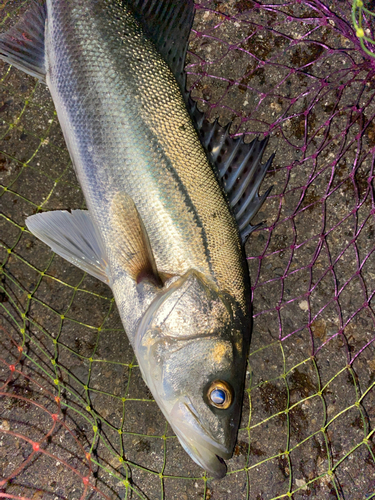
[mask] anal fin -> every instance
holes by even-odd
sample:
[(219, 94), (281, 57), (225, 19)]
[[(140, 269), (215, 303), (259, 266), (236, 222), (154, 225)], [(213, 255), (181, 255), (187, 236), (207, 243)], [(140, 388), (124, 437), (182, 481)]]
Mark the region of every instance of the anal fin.
[(45, 83), (46, 70), (45, 67), (45, 49), (44, 45), (45, 35), (45, 27), (47, 16), (46, 0), (35, 0), (32, 6), (16, 24), (6, 32), (0, 36), (0, 58), (6, 62), (15, 66), (19, 69), (37, 78), (41, 81)]
[(56, 253), (79, 268), (109, 285), (109, 274), (107, 258), (104, 243), (88, 211), (80, 210), (73, 210), (71, 213), (66, 211), (54, 211), (37, 214), (31, 216), (26, 219), (26, 224), (31, 233), (49, 246)]

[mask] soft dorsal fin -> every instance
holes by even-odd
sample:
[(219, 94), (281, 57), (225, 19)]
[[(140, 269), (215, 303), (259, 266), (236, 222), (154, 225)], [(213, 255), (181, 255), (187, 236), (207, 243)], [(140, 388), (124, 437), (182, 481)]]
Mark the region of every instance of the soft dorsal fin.
[(194, 0), (125, 0), (125, 3), (130, 9), (137, 20), (141, 25), (143, 30), (151, 39), (154, 43), (157, 49), (169, 66), (175, 77), (179, 85), (182, 92), (186, 95), (186, 75), (184, 69), (188, 40), (194, 17)]
[(186, 89), (186, 75), (184, 69), (188, 40), (194, 16), (194, 2), (190, 0), (126, 0), (126, 4), (132, 11), (144, 31), (152, 40), (172, 71), (182, 92), (187, 108), (203, 145), (222, 182), (239, 225), (242, 240), (245, 241), (250, 233), (258, 226), (252, 226), (250, 222), (262, 205), (272, 188), (259, 197), (258, 189), (272, 161), (273, 155), (265, 164), (261, 164), (262, 155), (269, 139), (261, 141), (255, 140), (249, 144), (244, 143), (243, 138), (232, 139), (229, 134), (231, 123), (224, 127), (220, 126), (217, 120), (210, 124), (192, 99), (190, 94)]
[(46, 3), (42, 0), (38, 0), (33, 2), (32, 6), (16, 24), (6, 32), (0, 36), (0, 58), (45, 83), (46, 70), (45, 69), (45, 49), (44, 45), (45, 31), (45, 26), (47, 15)]

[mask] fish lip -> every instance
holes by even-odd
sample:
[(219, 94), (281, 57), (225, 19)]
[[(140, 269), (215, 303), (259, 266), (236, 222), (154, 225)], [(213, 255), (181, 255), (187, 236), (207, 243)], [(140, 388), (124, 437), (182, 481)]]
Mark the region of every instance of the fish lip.
[[(185, 407), (191, 414), (195, 420), (197, 425), (201, 429), (203, 436), (209, 436), (211, 441), (212, 438), (208, 432), (202, 425), (197, 415), (197, 413), (193, 405), (189, 399), (189, 403), (185, 402), (183, 403)], [(225, 446), (218, 444), (217, 442), (215, 446), (208, 442), (209, 446), (209, 449), (216, 449), (216, 455), (220, 458), (225, 459), (229, 459), (232, 455), (232, 451), (228, 450)]]
[(226, 475), (227, 467), (223, 457), (230, 458), (231, 454), (227, 453), (222, 450), (214, 450), (203, 445), (202, 444), (202, 440), (198, 445), (197, 443), (193, 446), (185, 440), (179, 431), (175, 429), (178, 438), (182, 446), (189, 455), (197, 464), (208, 472), (212, 476), (218, 479), (223, 477)]
[(171, 418), (170, 422), (181, 444), (185, 450), (198, 465), (209, 472), (209, 474), (218, 479), (225, 476), (227, 468), (224, 459), (229, 459), (232, 455), (232, 451), (220, 443), (218, 443), (202, 425), (199, 420), (197, 413), (189, 398), (186, 397), (181, 400), (177, 401), (172, 410)]

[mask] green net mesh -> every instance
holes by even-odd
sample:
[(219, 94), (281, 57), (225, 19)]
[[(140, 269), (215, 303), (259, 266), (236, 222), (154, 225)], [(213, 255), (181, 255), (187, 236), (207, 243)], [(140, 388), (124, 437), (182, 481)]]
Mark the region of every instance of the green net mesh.
[[(262, 4), (248, 0), (208, 1), (199, 1), (187, 60), (188, 83), (200, 107), (223, 124), (233, 120), (232, 134), (271, 136), (265, 156), (277, 151), (273, 165), (260, 190), (275, 185), (256, 222), (266, 221), (263, 227), (252, 235), (246, 246), (253, 290), (254, 324), (241, 425), (233, 458), (228, 461), (228, 475), (222, 481), (211, 481), (182, 449), (143, 382), (109, 288), (52, 253), (25, 229), (25, 218), (39, 211), (82, 208), (85, 204), (71, 165), (48, 89), (1, 61), (0, 70), (0, 498), (49, 499), (146, 499), (263, 500), (316, 498), (354, 500), (375, 498), (375, 321), (374, 306), (375, 280), (374, 237), (375, 201), (373, 188), (375, 148), (375, 62), (362, 49), (351, 23), (350, 1), (282, 1)], [(2, 0), (0, 7), (1, 32), (14, 22), (30, 2)], [(372, 18), (364, 14), (361, 25), (368, 39), (374, 39)]]

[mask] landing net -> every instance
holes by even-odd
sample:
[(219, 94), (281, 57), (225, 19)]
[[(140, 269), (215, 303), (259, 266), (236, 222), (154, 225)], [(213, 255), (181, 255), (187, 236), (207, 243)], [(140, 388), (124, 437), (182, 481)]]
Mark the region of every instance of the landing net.
[[(276, 157), (260, 191), (275, 186), (256, 220), (265, 224), (251, 236), (246, 246), (252, 283), (254, 324), (241, 426), (233, 459), (228, 462), (228, 476), (221, 481), (210, 481), (181, 448), (143, 381), (123, 329), (109, 288), (52, 253), (25, 229), (25, 217), (40, 211), (83, 208), (84, 201), (69, 158), (49, 93), (43, 85), (0, 62), (0, 321), (0, 498), (48, 499), (147, 499), (262, 500), (319, 498), (320, 499), (375, 499), (375, 310), (374, 166), (375, 144), (375, 98), (374, 20), (363, 10), (356, 30), (353, 26), (350, 2), (337, 0), (258, 3), (250, 0), (207, 1), (198, 2), (187, 65), (189, 86), (201, 109), (224, 124), (232, 120), (231, 133), (251, 138), (271, 135), (265, 157), (276, 151)], [(8, 28), (30, 4), (14, 0), (0, 3), (1, 32)], [(373, 1), (365, 5), (374, 11)]]

